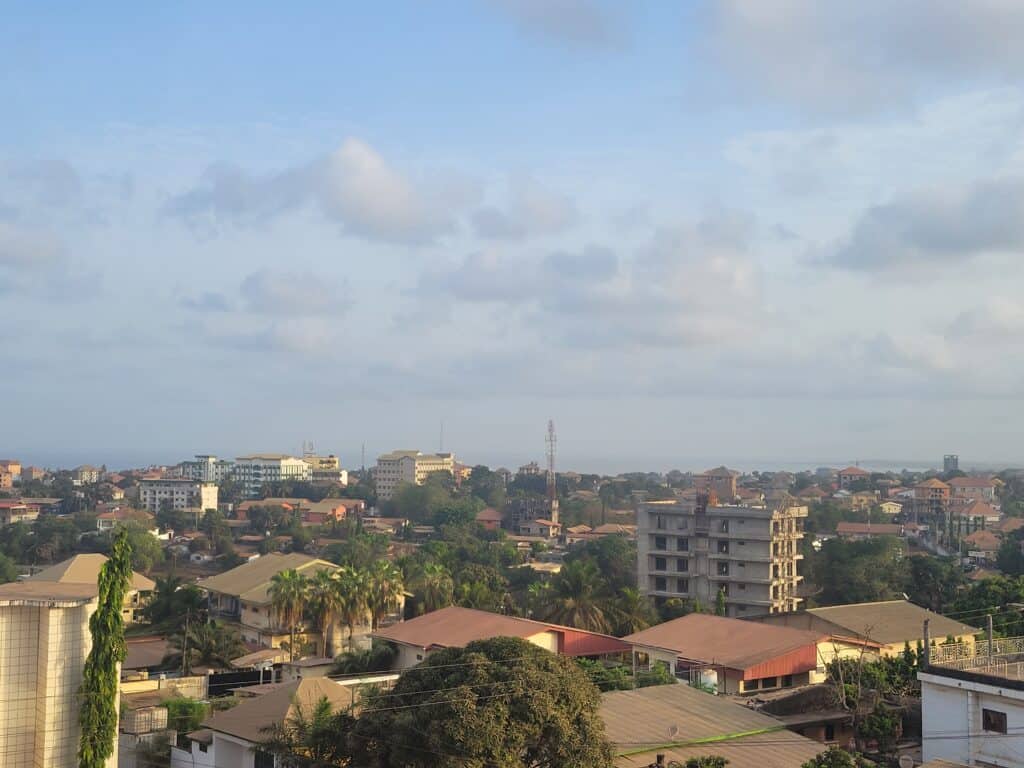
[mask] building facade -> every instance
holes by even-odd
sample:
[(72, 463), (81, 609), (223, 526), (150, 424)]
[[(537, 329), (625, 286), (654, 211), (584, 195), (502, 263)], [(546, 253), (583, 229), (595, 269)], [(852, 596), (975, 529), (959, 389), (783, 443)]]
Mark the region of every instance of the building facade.
[(139, 483), (138, 490), (140, 507), (155, 513), (161, 510), (162, 505), (169, 503), (173, 510), (198, 509), (202, 510), (217, 509), (218, 501), (218, 486), (211, 482), (203, 482), (188, 480), (161, 479), (157, 480), (144, 480)]
[(700, 601), (705, 606), (715, 605), (719, 592), (724, 590), (727, 616), (744, 616), (795, 610), (801, 601), (796, 592), (801, 577), (796, 566), (802, 557), (798, 550), (808, 509), (791, 498), (771, 505), (755, 507), (710, 504), (709, 495), (701, 495), (696, 502), (680, 501), (656, 501), (641, 505), (638, 514), (638, 574), (640, 591), (660, 602), (668, 598)]
[(429, 474), (436, 472), (446, 472), (453, 475), (455, 462), (453, 453), (424, 454), (417, 450), (400, 450), (378, 456), (375, 472), (375, 479), (378, 498), (384, 500), (392, 499), (399, 485), (405, 483), (422, 485)]
[(723, 466), (713, 469), (709, 470), (695, 477), (695, 486), (698, 492), (713, 492), (720, 500), (731, 502), (737, 498), (737, 480), (740, 473)]
[(341, 467), (339, 458), (333, 455), (321, 456), (306, 454), (302, 458), (310, 467), (312, 482), (318, 482), (348, 484), (348, 472)]
[(231, 477), (234, 465), (233, 461), (219, 458), (213, 455), (196, 455), (193, 461), (181, 462), (181, 473), (183, 478), (195, 481), (209, 483), (219, 483)]
[[(24, 582), (0, 585), (0, 670), (0, 754), (6, 768), (76, 768), (79, 737), (79, 688), (82, 682), (83, 667), (92, 643), (88, 622), (97, 605), (97, 585)], [(116, 766), (116, 753), (107, 766)]]
[(20, 460), (6, 459), (2, 459), (0, 462), (0, 473), (6, 472), (10, 474), (14, 480), (18, 480), (22, 479), (22, 466)]
[(303, 459), (292, 456), (279, 454), (255, 454), (253, 455), (237, 457), (234, 463), (233, 479), (241, 484), (246, 495), (251, 498), (258, 497), (263, 484), (289, 481), (309, 482), (312, 478), (311, 468)]

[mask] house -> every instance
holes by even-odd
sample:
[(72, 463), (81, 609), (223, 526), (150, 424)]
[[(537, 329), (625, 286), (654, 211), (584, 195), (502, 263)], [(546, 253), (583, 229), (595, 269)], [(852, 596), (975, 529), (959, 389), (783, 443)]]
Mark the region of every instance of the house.
[(969, 529), (998, 524), (1002, 519), (1002, 514), (990, 504), (981, 500), (975, 500), (953, 506), (951, 501), (951, 512), (962, 520)]
[(8, 459), (0, 459), (0, 473), (6, 473), (10, 475), (13, 480), (18, 480), (25, 481), (23, 470), (20, 460)]
[(560, 534), (561, 528), (561, 524), (550, 520), (540, 518), (533, 520), (525, 521), (520, 524), (519, 529), (520, 534), (524, 536), (535, 536), (547, 539), (557, 538)]
[(487, 507), (476, 514), (475, 521), (488, 531), (495, 531), (500, 529), (503, 517), (501, 512), (491, 507)]
[(604, 723), (606, 735), (613, 744), (613, 765), (617, 768), (644, 768), (655, 765), (683, 765), (690, 759), (713, 754), (726, 758), (729, 768), (795, 768), (812, 759), (824, 749), (822, 745), (788, 730), (779, 720), (748, 708), (722, 697), (715, 696), (687, 685), (663, 685), (632, 690), (602, 693), (599, 714)]
[(235, 515), (237, 520), (247, 520), (250, 510), (255, 507), (269, 507), (278, 506), (290, 511), (298, 511), (303, 523), (320, 525), (345, 519), (349, 514), (363, 514), (366, 510), (366, 502), (361, 499), (348, 499), (326, 498), (318, 502), (303, 498), (281, 497), (269, 497), (262, 499), (245, 501), (235, 506)]
[(979, 500), (990, 504), (996, 502), (996, 482), (992, 477), (970, 476), (951, 478), (948, 483), (950, 489), (951, 499)]
[(19, 499), (0, 499), (0, 525), (10, 525), (14, 523), (23, 522), (30, 523), (34, 521), (38, 518), (38, 508), (28, 506)]
[(989, 562), (995, 562), (998, 551), (1002, 542), (1001, 538), (990, 530), (983, 529), (975, 531), (964, 538), (964, 542), (967, 546), (968, 556), (974, 562), (978, 564)]
[(521, 638), (552, 652), (568, 656), (599, 656), (628, 653), (631, 647), (625, 642), (610, 636), (555, 624), (460, 607), (451, 606), (375, 631), (371, 637), (394, 644), (398, 651), (394, 666), (397, 671), (415, 666), (435, 649), (462, 647), (473, 641), (505, 636)]
[(0, 585), (0, 667), (3, 671), (0, 687), (0, 752), (6, 766), (45, 766), (49, 768), (76, 768), (80, 731), (78, 715), (84, 664), (93, 643), (88, 623), (97, 606), (97, 584), (63, 583), (48, 581), (26, 581)]
[(987, 641), (970, 646), (940, 645), (931, 649), (929, 664), (918, 673), (921, 689), (922, 719), (922, 754), (925, 761), (945, 760), (957, 764), (976, 766), (1021, 766), (1024, 753), (1024, 676), (1021, 671), (1020, 650), (1024, 637), (995, 639), (990, 655)]
[(861, 540), (886, 536), (902, 537), (905, 533), (902, 525), (897, 524), (861, 523), (842, 521), (837, 524), (836, 532), (839, 537), (854, 540)]
[(0, 490), (8, 490), (13, 488), (14, 482), (14, 475), (10, 472), (4, 469), (0, 469)]
[(871, 477), (869, 472), (856, 466), (849, 466), (837, 472), (837, 480), (839, 488), (844, 489), (848, 489), (855, 484), (868, 481)]
[(923, 642), (923, 627), (925, 619), (929, 622), (931, 638), (954, 637), (957, 642), (972, 644), (978, 629), (945, 617), (905, 600), (892, 600), (806, 609), (790, 612), (752, 616), (748, 620), (763, 623), (836, 634), (852, 638), (865, 638), (881, 645), (880, 653), (885, 656), (895, 656), (901, 654), (908, 643), (912, 649)]
[(105, 471), (91, 465), (82, 465), (71, 470), (71, 477), (73, 485), (78, 486), (94, 484), (98, 483)]
[(903, 505), (896, 501), (888, 499), (879, 503), (878, 507), (881, 512), (888, 515), (893, 516), (901, 513), (903, 509)]
[(275, 687), (263, 694), (243, 700), (232, 708), (214, 713), (203, 722), (200, 729), (187, 734), (188, 749), (172, 745), (171, 752), (171, 768), (251, 768), (276, 765), (273, 757), (261, 751), (258, 746), (268, 738), (268, 729), (292, 719), (298, 711), (308, 715), (321, 699), (326, 698), (335, 712), (347, 709), (351, 704), (351, 693), (343, 686), (325, 677), (302, 679)]
[(726, 503), (734, 501), (737, 496), (737, 481), (740, 476), (739, 472), (731, 470), (724, 466), (708, 470), (694, 478), (697, 491), (702, 493), (713, 492), (721, 500)]
[(145, 511), (122, 506), (118, 506), (108, 511), (104, 511), (97, 515), (96, 522), (97, 530), (106, 532), (111, 531), (124, 524), (136, 524), (148, 529), (154, 528), (155, 516)]
[(826, 632), (757, 624), (739, 619), (699, 613), (692, 613), (621, 638), (631, 645), (635, 662), (643, 656), (642, 666), (665, 664), (675, 674), (691, 682), (713, 687), (718, 693), (743, 693), (817, 683), (826, 680), (826, 666), (837, 657), (859, 656), (866, 652), (876, 656), (879, 646)]
[[(97, 588), (100, 570), (109, 558), (101, 554), (90, 553), (76, 555), (62, 562), (49, 567), (29, 577), (25, 582), (53, 583), (79, 585), (86, 585)], [(133, 571), (130, 585), (125, 597), (122, 613), (125, 623), (130, 624), (143, 620), (142, 612), (152, 599), (156, 582), (141, 574)]]
[[(280, 572), (292, 569), (308, 577), (320, 570), (338, 570), (338, 565), (300, 553), (270, 553), (222, 573), (198, 581), (197, 586), (208, 594), (210, 614), (229, 622), (237, 628), (243, 641), (263, 648), (275, 648), (290, 640), (289, 630), (280, 624), (273, 608), (270, 592), (273, 577)], [(339, 650), (342, 627), (336, 622), (329, 633), (328, 643), (330, 649)], [(319, 632), (300, 632), (299, 640), (306, 642), (319, 641)], [(405, 602), (399, 600), (399, 614)]]
[(1014, 517), (1007, 517), (999, 521), (995, 526), (995, 530), (1004, 535), (1009, 534), (1024, 527), (1024, 518)]
[(818, 485), (813, 484), (796, 493), (798, 498), (809, 501), (820, 501), (827, 495)]
[(950, 486), (937, 478), (932, 477), (913, 486), (914, 511), (919, 515), (944, 516), (950, 502)]

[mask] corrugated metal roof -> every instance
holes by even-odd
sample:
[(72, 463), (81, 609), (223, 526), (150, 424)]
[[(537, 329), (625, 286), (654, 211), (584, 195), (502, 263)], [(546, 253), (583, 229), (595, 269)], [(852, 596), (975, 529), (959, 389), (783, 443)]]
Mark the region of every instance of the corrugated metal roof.
[(806, 609), (806, 613), (825, 620), (857, 637), (866, 637), (877, 642), (888, 644), (913, 641), (923, 636), (923, 620), (929, 619), (930, 636), (940, 638), (950, 635), (957, 636), (976, 633), (980, 630), (945, 617), (904, 600), (895, 600)]
[(286, 554), (272, 553), (220, 574), (198, 581), (197, 586), (207, 590), (234, 596), (253, 603), (264, 604), (269, 602), (268, 590), (273, 576), (285, 570), (294, 569), (308, 573), (309, 569), (338, 569), (335, 564), (300, 553), (292, 553)]
[(824, 749), (822, 745), (786, 730), (779, 720), (727, 700), (682, 684), (670, 684), (631, 691), (603, 693), (600, 711), (608, 737), (613, 743), (616, 754), (615, 765), (621, 768), (639, 768), (653, 763), (657, 753), (665, 753), (667, 761), (676, 760), (683, 763), (690, 757), (713, 754), (727, 757), (731, 768), (795, 768)]
[(721, 665), (735, 670), (749, 670), (781, 660), (792, 662), (793, 669), (767, 674), (787, 674), (814, 668), (817, 664), (817, 643), (826, 637), (824, 633), (755, 623), (737, 619), (694, 613), (641, 631), (622, 638), (632, 645), (663, 649), (673, 652), (685, 659)]

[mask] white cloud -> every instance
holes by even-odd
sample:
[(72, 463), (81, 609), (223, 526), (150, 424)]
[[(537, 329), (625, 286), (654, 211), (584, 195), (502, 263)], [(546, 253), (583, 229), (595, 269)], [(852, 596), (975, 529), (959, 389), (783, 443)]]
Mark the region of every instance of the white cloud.
[(306, 273), (286, 273), (259, 271), (249, 275), (241, 282), (240, 293), (247, 310), (254, 313), (270, 315), (316, 315), (341, 313), (347, 309), (347, 298), (344, 290), (323, 276)]
[(718, 0), (710, 16), (717, 59), (754, 91), (761, 86), (792, 104), (829, 112), (854, 113), (900, 106), (936, 88), (985, 80), (1016, 82), (1024, 70), (1024, 51), (1018, 42), (1024, 34), (1024, 5), (1014, 0), (976, 0), (968, 4), (955, 0), (906, 0), (896, 3), (875, 0), (847, 3), (810, 0), (777, 0), (773, 2), (747, 2), (743, 0)]
[(550, 191), (530, 178), (519, 178), (511, 183), (508, 203), (504, 210), (498, 206), (485, 206), (473, 213), (472, 220), (476, 233), (485, 239), (506, 240), (516, 240), (560, 233), (572, 227), (578, 221), (578, 214), (573, 200), (567, 196)]
[(63, 259), (64, 249), (59, 239), (46, 233), (28, 230), (0, 220), (0, 267), (18, 271), (30, 271), (51, 267)]
[(985, 304), (966, 310), (958, 315), (948, 327), (946, 333), (948, 338), (958, 341), (965, 341), (975, 346), (979, 343), (986, 344), (1002, 345), (1008, 342), (1017, 342), (1024, 337), (1024, 306), (1019, 301), (1002, 296), (993, 296)]

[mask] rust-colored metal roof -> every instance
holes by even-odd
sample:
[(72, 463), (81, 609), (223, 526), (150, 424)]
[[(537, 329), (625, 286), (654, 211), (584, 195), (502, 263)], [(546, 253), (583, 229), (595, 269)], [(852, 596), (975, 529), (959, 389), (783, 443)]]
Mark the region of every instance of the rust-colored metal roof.
[(621, 639), (631, 644), (673, 652), (683, 659), (722, 666), (744, 672), (744, 680), (758, 677), (791, 674), (815, 668), (817, 664), (817, 643), (829, 636), (820, 632), (761, 624), (737, 619), (694, 613), (638, 632)]

